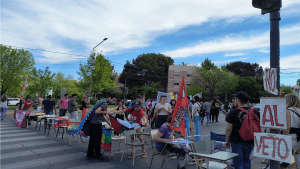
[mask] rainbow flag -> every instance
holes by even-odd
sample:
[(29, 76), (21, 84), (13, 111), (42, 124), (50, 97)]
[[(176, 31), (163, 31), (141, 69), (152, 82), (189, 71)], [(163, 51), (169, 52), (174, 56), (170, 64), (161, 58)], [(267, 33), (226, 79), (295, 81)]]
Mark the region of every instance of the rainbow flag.
[(101, 146), (101, 150), (107, 152), (111, 152), (111, 145), (112, 147), (111, 140), (111, 129), (102, 129), (102, 133)]

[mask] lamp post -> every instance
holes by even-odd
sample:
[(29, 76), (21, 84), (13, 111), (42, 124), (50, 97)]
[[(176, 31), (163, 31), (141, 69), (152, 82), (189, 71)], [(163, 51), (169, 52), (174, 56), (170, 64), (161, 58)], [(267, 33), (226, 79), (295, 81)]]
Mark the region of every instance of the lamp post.
[(140, 75), (145, 76), (145, 72), (149, 71), (147, 69), (143, 69), (142, 71), (132, 75), (125, 78), (124, 91), (124, 103), (126, 101), (126, 97), (125, 99), (126, 93), (126, 86), (127, 80), (128, 78), (133, 76), (136, 75)]
[[(101, 44), (109, 38), (104, 38), (100, 43), (93, 48), (92, 52), (91, 61), (89, 61), (89, 64), (91, 68), (90, 81), (89, 96), (90, 98), (91, 96), (91, 92), (92, 78), (92, 70), (94, 70), (94, 66), (93, 66), (95, 62), (95, 55), (94, 57), (95, 52), (95, 48), (99, 46)], [(90, 108), (90, 102), (89, 104), (89, 110)]]

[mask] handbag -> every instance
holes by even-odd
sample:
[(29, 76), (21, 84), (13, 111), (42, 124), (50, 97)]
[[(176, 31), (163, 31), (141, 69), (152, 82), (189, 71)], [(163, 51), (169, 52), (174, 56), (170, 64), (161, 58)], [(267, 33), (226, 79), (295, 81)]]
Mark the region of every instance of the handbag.
[(88, 120), (86, 120), (82, 128), (82, 130), (84, 133), (85, 134), (83, 135), (90, 136), (90, 119)]

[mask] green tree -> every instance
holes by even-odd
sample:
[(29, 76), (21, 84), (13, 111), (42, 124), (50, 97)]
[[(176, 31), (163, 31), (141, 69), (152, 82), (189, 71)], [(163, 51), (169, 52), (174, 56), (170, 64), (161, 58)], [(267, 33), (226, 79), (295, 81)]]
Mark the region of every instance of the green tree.
[[(88, 61), (90, 63), (92, 63), (93, 57), (94, 59), (96, 55), (95, 65), (94, 63), (95, 70), (92, 70), (92, 84), (91, 93), (98, 93), (96, 92), (102, 93), (104, 90), (117, 88), (116, 82), (114, 80), (114, 76), (112, 75), (113, 67), (108, 60), (104, 58), (103, 54), (98, 54), (92, 53)], [(90, 80), (91, 66), (87, 64), (80, 64), (80, 71), (76, 73), (78, 73), (80, 77), (79, 78), (78, 86), (81, 90), (85, 92), (89, 92), (90, 84)]]
[(82, 91), (78, 86), (76, 80), (74, 80), (73, 76), (69, 75), (66, 78), (65, 75), (62, 73), (60, 72), (55, 75), (54, 80), (53, 92), (54, 92), (56, 96), (60, 96), (61, 92), (61, 89), (64, 88), (70, 96), (72, 94), (77, 94), (80, 99), (82, 95)]
[(198, 75), (194, 77), (193, 82), (196, 85), (200, 85), (202, 89), (203, 89), (210, 94), (210, 98), (213, 99), (215, 95), (216, 94), (220, 95), (222, 94), (229, 93), (232, 91), (234, 91), (237, 86), (238, 78), (238, 77), (233, 74), (233, 73), (229, 71), (224, 67), (219, 68), (213, 64), (210, 60), (206, 59), (202, 64), (202, 68), (196, 68), (197, 73)]
[(256, 77), (264, 75), (263, 74), (263, 70), (261, 66), (258, 65), (260, 64), (254, 63), (253, 64), (239, 61), (236, 62), (232, 62), (226, 65), (226, 69), (232, 72), (236, 75), (238, 75), (242, 77), (249, 76), (256, 78)]
[(13, 48), (0, 45), (1, 50), (0, 61), (0, 94), (1, 96), (6, 93), (6, 94), (15, 96), (16, 98), (16, 95), (20, 95), (25, 81), (26, 77), (33, 68), (34, 64), (35, 64), (33, 56), (30, 52), (26, 51), (23, 49), (18, 50)]
[(163, 89), (159, 87), (159, 83), (157, 82), (155, 83), (151, 83), (150, 85), (139, 87), (137, 86), (133, 87), (129, 90), (130, 94), (133, 97), (130, 99), (134, 99), (137, 94), (141, 94), (141, 95), (145, 94), (145, 97), (148, 98), (156, 98), (157, 92), (162, 90)]
[[(169, 65), (173, 65), (174, 61), (171, 57), (161, 54), (151, 53), (147, 53), (149, 54), (144, 54), (140, 55), (130, 63), (129, 61), (124, 65), (124, 69), (119, 78), (119, 81), (124, 84), (127, 77), (129, 77), (127, 81), (126, 86), (130, 88), (136, 87), (140, 87), (145, 86), (145, 82), (159, 82), (159, 87), (163, 87), (162, 88), (165, 93), (167, 91), (168, 77), (168, 71)], [(149, 70), (144, 74), (143, 78), (142, 76), (140, 76), (134, 74), (138, 74), (144, 69)], [(135, 77), (136, 79), (133, 78)]]
[(194, 83), (191, 83), (191, 85), (186, 87), (186, 88), (187, 95), (191, 96), (189, 95), (194, 95), (201, 92), (204, 94), (208, 93), (202, 88), (203, 87)]
[[(54, 82), (54, 78), (56, 74), (51, 72), (49, 69), (49, 67), (46, 67), (45, 70), (40, 70), (42, 69), (37, 70), (36, 68), (33, 68), (32, 72), (29, 74), (28, 79), (28, 86), (26, 90), (27, 90), (31, 93), (37, 93), (41, 95), (45, 95), (46, 91), (46, 90), (48, 87), (52, 87), (53, 88), (55, 84)], [(52, 89), (53, 95), (54, 96), (58, 94), (56, 93), (54, 93)], [(59, 94), (57, 95), (60, 95), (60, 91)]]
[(298, 79), (297, 82), (297, 86), (299, 86), (300, 88), (300, 79)]
[(281, 92), (282, 90), (281, 97), (283, 97), (288, 94), (295, 94), (294, 91), (291, 86), (281, 85), (280, 88)]

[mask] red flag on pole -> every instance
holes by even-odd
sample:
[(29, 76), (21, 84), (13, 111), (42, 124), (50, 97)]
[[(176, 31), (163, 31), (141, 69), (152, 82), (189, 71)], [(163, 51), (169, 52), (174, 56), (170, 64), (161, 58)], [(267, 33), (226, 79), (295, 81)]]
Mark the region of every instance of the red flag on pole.
[(186, 93), (186, 87), (184, 79), (184, 77), (182, 77), (182, 81), (178, 95), (174, 110), (174, 112), (172, 118), (170, 129), (179, 131), (181, 132), (184, 137), (185, 135), (185, 129), (184, 114), (183, 110), (185, 106), (188, 106), (188, 97)]
[(20, 99), (23, 100), (23, 95), (25, 90), (27, 86), (27, 82), (28, 76), (27, 76), (23, 87)]

